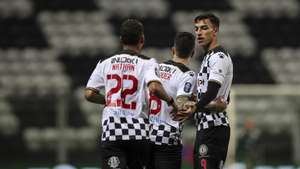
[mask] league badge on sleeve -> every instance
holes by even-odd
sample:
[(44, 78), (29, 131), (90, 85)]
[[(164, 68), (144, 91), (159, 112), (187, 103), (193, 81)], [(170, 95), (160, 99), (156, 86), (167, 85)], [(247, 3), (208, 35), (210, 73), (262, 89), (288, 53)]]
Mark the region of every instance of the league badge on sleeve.
[(186, 82), (184, 86), (184, 92), (189, 93), (191, 91), (192, 85), (190, 82)]

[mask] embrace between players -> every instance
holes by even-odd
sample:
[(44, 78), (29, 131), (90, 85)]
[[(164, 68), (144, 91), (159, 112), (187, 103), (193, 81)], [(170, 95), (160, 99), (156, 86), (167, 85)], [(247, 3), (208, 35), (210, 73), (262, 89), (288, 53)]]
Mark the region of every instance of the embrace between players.
[[(102, 114), (101, 155), (101, 168), (106, 169), (140, 169), (144, 168), (151, 169), (180, 169), (182, 152), (182, 130), (184, 120), (193, 115), (196, 121), (197, 133), (194, 149), (194, 169), (221, 169), (225, 161), (228, 147), (230, 131), (228, 119), (225, 110), (229, 101), (229, 95), (233, 74), (232, 62), (228, 53), (218, 43), (219, 19), (213, 14), (198, 15), (194, 20), (196, 39), (193, 34), (186, 32), (177, 32), (172, 49), (172, 58), (162, 63), (158, 64), (155, 59), (140, 54), (145, 42), (143, 26), (140, 21), (133, 19), (128, 19), (121, 24), (120, 39), (122, 46), (121, 51), (105, 59), (100, 60), (90, 77), (85, 90), (85, 96), (88, 101), (99, 104), (105, 104)], [(197, 75), (187, 67), (194, 53), (195, 41), (204, 49), (201, 66)], [(99, 94), (103, 87), (106, 95)], [(143, 107), (147, 101), (147, 112)], [(196, 88), (198, 93), (193, 94)]]

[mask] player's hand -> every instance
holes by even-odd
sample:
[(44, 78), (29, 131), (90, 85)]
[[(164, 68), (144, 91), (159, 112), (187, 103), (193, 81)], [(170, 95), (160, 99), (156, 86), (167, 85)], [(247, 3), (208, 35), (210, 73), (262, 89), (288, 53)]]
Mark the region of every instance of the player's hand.
[(174, 102), (170, 105), (173, 107), (173, 111), (172, 109), (171, 114), (176, 114), (177, 113), (179, 109), (177, 104)]
[(172, 119), (175, 121), (183, 121), (190, 117), (190, 115), (194, 113), (196, 109), (196, 102), (191, 101), (187, 101), (186, 104), (185, 102), (181, 109), (180, 108), (176, 114), (171, 114)]
[(172, 117), (171, 115), (172, 119), (172, 120), (180, 122), (182, 122), (189, 118), (191, 116), (187, 115), (183, 116), (185, 115), (178, 115), (174, 114)]
[(226, 109), (228, 104), (226, 100), (225, 100), (223, 96), (219, 96), (221, 97), (218, 97), (211, 102), (210, 105), (211, 108), (208, 109), (212, 109), (210, 110), (217, 112), (222, 112)]

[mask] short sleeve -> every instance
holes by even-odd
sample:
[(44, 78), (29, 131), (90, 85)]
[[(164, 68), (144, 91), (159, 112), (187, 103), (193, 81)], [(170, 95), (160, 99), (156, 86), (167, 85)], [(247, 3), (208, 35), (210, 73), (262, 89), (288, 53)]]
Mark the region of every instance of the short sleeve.
[(103, 66), (104, 64), (99, 61), (96, 67), (93, 71), (93, 72), (90, 77), (86, 86), (88, 88), (93, 88), (99, 90), (100, 90), (100, 88), (104, 86), (104, 79), (102, 71), (103, 73)]
[(191, 71), (190, 71), (183, 73), (183, 76), (178, 79), (178, 87), (177, 94), (175, 95), (179, 96), (183, 95), (187, 96), (191, 96), (194, 90), (196, 82), (196, 77), (195, 72)]
[(153, 59), (148, 60), (146, 63), (144, 68), (145, 72), (145, 81), (148, 86), (148, 83), (152, 81), (156, 81), (160, 82), (159, 73), (159, 66), (155, 59), (151, 58)]
[(225, 76), (227, 73), (228, 64), (229, 64), (226, 58), (227, 56), (224, 54), (220, 52), (211, 56), (209, 60), (209, 64), (210, 68), (211, 68), (209, 77), (208, 81), (214, 81), (218, 83), (223, 84)]

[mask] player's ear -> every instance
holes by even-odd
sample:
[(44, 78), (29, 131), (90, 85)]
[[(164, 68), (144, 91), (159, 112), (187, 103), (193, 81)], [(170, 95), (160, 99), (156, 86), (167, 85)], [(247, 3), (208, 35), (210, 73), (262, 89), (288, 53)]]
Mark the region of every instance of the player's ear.
[(138, 48), (142, 49), (144, 47), (145, 39), (144, 35), (143, 35), (139, 38), (138, 47)]
[(195, 53), (195, 49), (193, 49), (190, 56), (191, 56), (191, 59)]
[(145, 38), (143, 34), (140, 38), (139, 42), (141, 43), (139, 44), (144, 44), (145, 42)]
[(213, 34), (216, 36), (217, 35), (219, 30), (218, 27), (214, 26), (213, 27)]

